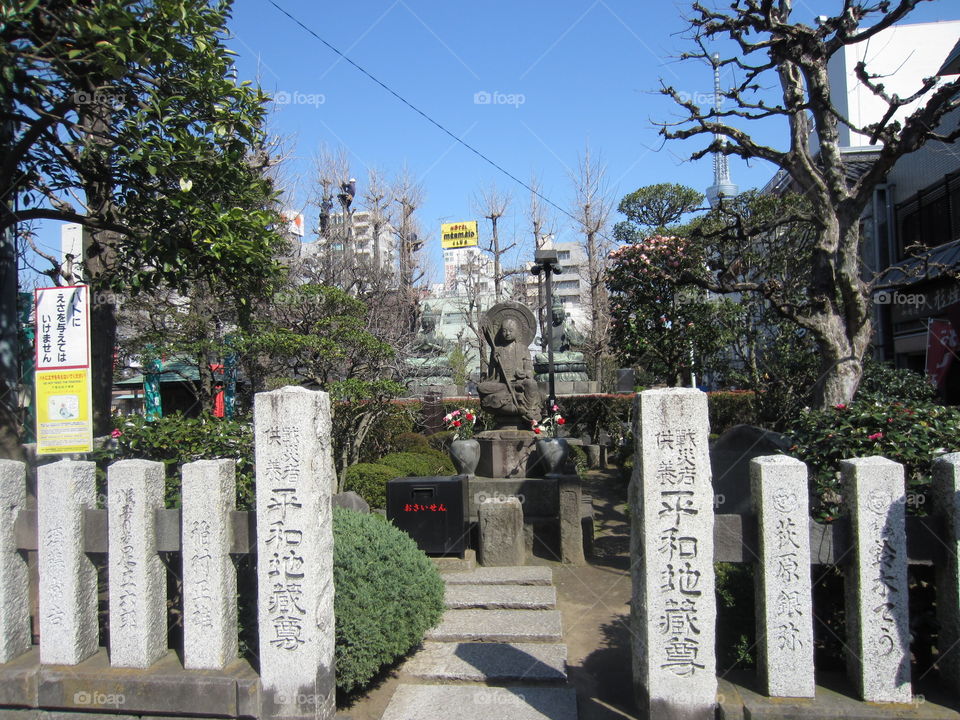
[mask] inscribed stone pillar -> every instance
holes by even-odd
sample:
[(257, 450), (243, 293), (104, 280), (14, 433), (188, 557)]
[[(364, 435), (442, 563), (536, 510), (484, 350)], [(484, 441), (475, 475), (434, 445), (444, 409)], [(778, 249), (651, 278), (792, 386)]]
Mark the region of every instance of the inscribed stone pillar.
[(708, 447), (707, 395), (695, 389), (674, 388), (645, 391), (636, 399), (635, 470), (630, 486), (631, 531), (633, 674), (638, 706), (645, 717), (660, 719), (713, 720), (717, 689), (715, 647), (716, 604), (713, 559), (713, 495)]
[(759, 551), (755, 572), (756, 618), (759, 674), (763, 691), (770, 697), (815, 697), (808, 493), (806, 465), (798, 460), (784, 456), (763, 456), (750, 461), (751, 500), (758, 519)]
[(522, 505), (517, 497), (510, 497), (503, 500), (497, 499), (487, 499), (478, 505), (479, 545), (480, 564), (484, 566), (520, 566), (525, 564), (525, 549)]
[(904, 472), (901, 465), (880, 456), (841, 461), (841, 474), (844, 485), (844, 499), (850, 514), (851, 555), (846, 568), (847, 667), (850, 678), (857, 688), (862, 700), (872, 702), (910, 702), (912, 696), (910, 666)]
[(558, 480), (560, 528), (561, 558), (564, 563), (577, 564), (584, 564), (585, 560), (581, 519), (581, 510), (582, 490), (580, 477), (576, 475), (562, 475)]
[(261, 717), (332, 719), (335, 713), (332, 500), (335, 482), (331, 450), (331, 418), (328, 394), (288, 387), (256, 396), (254, 421), (257, 479), (258, 604), (261, 681)]
[(83, 522), (84, 511), (96, 507), (95, 463), (63, 460), (38, 467), (38, 556), (40, 623), (40, 659), (42, 664), (75, 665), (94, 654), (98, 650), (97, 577), (96, 568), (84, 551)]
[(943, 562), (936, 563), (937, 613), (939, 624), (939, 645), (943, 650), (938, 662), (942, 679), (954, 693), (960, 693), (960, 453), (952, 453), (937, 458), (933, 464), (933, 489), (935, 496), (935, 507), (943, 517), (944, 537), (940, 538), (947, 547)]
[(203, 460), (183, 465), (182, 473), (182, 536), (184, 627), (184, 667), (190, 669), (220, 669), (236, 659), (238, 651), (237, 606), (237, 576), (230, 554), (232, 539), (231, 512), (236, 508), (235, 460)]
[(29, 588), (29, 574), (26, 559), (17, 549), (14, 526), (18, 514), (26, 505), (26, 490), (25, 463), (0, 458), (0, 663), (7, 662), (28, 650), (31, 646)]
[(143, 460), (124, 460), (113, 463), (108, 470), (108, 493), (109, 557), (110, 661), (112, 666), (147, 669), (167, 653), (166, 570), (157, 552), (156, 535), (156, 511), (164, 507), (165, 472), (163, 463)]

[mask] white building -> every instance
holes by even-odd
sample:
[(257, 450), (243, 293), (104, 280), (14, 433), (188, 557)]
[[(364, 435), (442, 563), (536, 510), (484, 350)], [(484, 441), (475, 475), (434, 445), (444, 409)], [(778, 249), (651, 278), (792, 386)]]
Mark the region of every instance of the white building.
[(493, 291), (494, 264), (492, 257), (485, 253), (477, 246), (471, 247), (443, 249), (444, 275), (443, 289), (445, 293), (455, 295), (481, 293), (489, 293)]
[[(589, 325), (590, 286), (589, 282), (588, 261), (585, 250), (579, 242), (558, 242), (548, 238), (541, 249), (557, 251), (561, 272), (552, 276), (552, 291), (554, 303), (560, 303), (577, 328), (585, 333)], [(536, 307), (538, 300), (538, 277), (529, 273), (524, 282), (524, 301), (532, 308)]]
[(388, 221), (382, 221), (377, 228), (372, 215), (369, 211), (357, 211), (352, 214), (352, 240), (347, 244), (347, 234), (344, 228), (344, 217), (340, 214), (332, 214), (327, 234), (312, 242), (302, 243), (299, 248), (301, 257), (319, 256), (326, 252), (337, 254), (342, 254), (349, 251), (354, 259), (364, 259), (374, 265), (374, 258), (379, 258), (379, 267), (395, 272), (399, 268), (399, 241), (396, 231)]

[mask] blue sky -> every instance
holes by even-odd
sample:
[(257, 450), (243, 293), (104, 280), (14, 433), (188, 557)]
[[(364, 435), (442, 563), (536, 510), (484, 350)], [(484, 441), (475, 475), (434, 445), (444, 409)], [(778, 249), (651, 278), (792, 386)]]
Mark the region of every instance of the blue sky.
[[(614, 203), (639, 186), (660, 182), (680, 182), (703, 191), (713, 180), (710, 159), (690, 163), (685, 158), (703, 143), (663, 143), (655, 123), (678, 118), (671, 101), (657, 93), (661, 80), (692, 98), (710, 98), (713, 71), (703, 62), (677, 60), (681, 52), (693, 49), (684, 37), (689, 3), (612, 0), (461, 3), (437, 0), (377, 0), (338, 4), (301, 0), (274, 0), (284, 9), (412, 104), (524, 182), (537, 175), (544, 195), (561, 208), (572, 209), (572, 176), (586, 147), (606, 166), (606, 189)], [(422, 184), (427, 198), (418, 213), (436, 279), (440, 271), (439, 223), (480, 218), (472, 202), (480, 190), (493, 184), (512, 193), (513, 203), (501, 224), (503, 236), (517, 238), (523, 260), (533, 256), (527, 218), (528, 191), (472, 153), (335, 54), (266, 0), (236, 0), (230, 25), (239, 78), (258, 82), (281, 101), (272, 106), (271, 130), (285, 139), (289, 157), (283, 174), (291, 180), (293, 206), (302, 207), (309, 201), (314, 158), (321, 145), (346, 148), (362, 194), (369, 166), (392, 177), (405, 166)], [(749, 164), (730, 158), (732, 177), (744, 189), (764, 184), (775, 170), (759, 160)], [(960, 4), (954, 0), (926, 1), (910, 18), (911, 22), (960, 19)], [(793, 18), (808, 23), (818, 14), (831, 14), (843, 4), (838, 0), (799, 0)], [(559, 240), (576, 240), (571, 219), (548, 207)], [(766, 143), (783, 145), (783, 127), (745, 127)], [(42, 246), (59, 245), (59, 229), (46, 225), (39, 231)], [(307, 212), (308, 227), (315, 222), (315, 212)], [(713, 48), (722, 54), (731, 47), (720, 44)], [(725, 73), (724, 86), (737, 79)]]
[[(376, 0), (348, 5), (296, 0), (274, 0), (281, 7), (440, 124), (525, 182), (539, 176), (544, 196), (569, 211), (573, 197), (571, 178), (586, 147), (606, 165), (607, 189), (615, 204), (623, 195), (645, 184), (676, 181), (703, 190), (712, 182), (710, 159), (690, 163), (686, 158), (700, 143), (663, 143), (655, 123), (678, 117), (670, 99), (656, 93), (662, 81), (691, 96), (707, 97), (712, 91), (712, 70), (705, 62), (677, 60), (681, 52), (693, 49), (686, 39), (688, 3), (617, 0), (459, 3), (430, 0)], [(494, 183), (513, 194), (512, 212), (500, 223), (508, 235), (516, 235), (525, 258), (533, 254), (526, 216), (529, 193), (363, 75), (266, 0), (236, 0), (231, 27), (240, 77), (254, 78), (286, 104), (276, 103), (271, 124), (275, 131), (289, 138), (288, 177), (295, 178), (296, 200), (301, 206), (308, 200), (313, 156), (322, 144), (349, 150), (353, 175), (364, 185), (368, 166), (392, 175), (406, 165), (423, 186), (427, 197), (419, 215), (434, 267), (439, 269), (439, 223), (480, 218), (472, 202), (480, 189)], [(765, 184), (774, 170), (761, 160), (749, 164), (731, 157), (732, 177), (743, 189)], [(960, 2), (934, 0), (914, 13), (911, 22), (960, 18)], [(834, 12), (841, 2), (796, 2), (795, 19), (810, 23), (817, 14)], [(550, 207), (558, 239), (575, 239), (572, 221)], [(750, 127), (765, 143), (780, 144), (784, 134), (775, 127)], [(729, 85), (736, 78), (726, 73), (721, 84)], [(731, 47), (720, 44), (715, 49), (722, 53)]]

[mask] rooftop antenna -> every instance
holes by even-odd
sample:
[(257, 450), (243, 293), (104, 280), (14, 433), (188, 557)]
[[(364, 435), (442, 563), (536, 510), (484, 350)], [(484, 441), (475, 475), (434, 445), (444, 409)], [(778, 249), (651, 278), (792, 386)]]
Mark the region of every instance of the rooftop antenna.
[[(728, 156), (720, 151), (713, 152), (714, 184), (707, 188), (706, 195), (711, 207), (716, 208), (722, 198), (735, 197), (738, 193), (738, 186), (732, 182), (729, 171)], [(714, 110), (718, 115), (720, 111), (722, 94), (720, 87), (720, 53), (714, 53), (711, 57), (711, 62), (714, 72)], [(728, 143), (726, 136), (716, 132), (715, 140), (720, 146), (724, 146)]]

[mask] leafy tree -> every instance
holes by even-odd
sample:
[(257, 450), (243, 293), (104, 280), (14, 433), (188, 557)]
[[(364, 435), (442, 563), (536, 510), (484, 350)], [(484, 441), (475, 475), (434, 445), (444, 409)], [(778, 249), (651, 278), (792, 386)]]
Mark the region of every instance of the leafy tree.
[(99, 2), (12, 0), (0, 8), (0, 89), (13, 130), (2, 137), (0, 169), (0, 231), (40, 219), (82, 223), (87, 229), (84, 245), (84, 275), (95, 291), (93, 311), (96, 430), (107, 429), (116, 320), (112, 289), (182, 288), (197, 277), (217, 275), (238, 289), (269, 275), (279, 238), (273, 230), (278, 220), (270, 205), (274, 189), (261, 170), (269, 161), (250, 152), (263, 139), (264, 95), (233, 80), (230, 54), (223, 42), (231, 2), (164, 0), (103, 0)]
[(719, 357), (731, 341), (732, 320), (740, 315), (737, 304), (725, 299), (712, 299), (695, 287), (679, 288), (673, 278), (703, 265), (702, 248), (679, 237), (652, 236), (637, 244), (622, 247), (612, 253), (607, 282), (611, 294), (612, 344), (623, 361), (640, 365), (662, 382), (679, 385), (689, 381), (691, 371), (718, 370)]
[[(864, 2), (855, 0), (845, 2), (839, 15), (818, 17), (815, 28), (792, 19), (793, 0), (734, 0), (728, 13), (694, 2), (691, 35), (699, 50), (683, 56), (737, 70), (738, 83), (723, 93), (728, 102), (721, 108), (700, 107), (670, 86), (662, 90), (687, 112), (681, 122), (663, 125), (661, 132), (668, 139), (711, 138), (708, 145), (690, 156), (697, 160), (712, 152), (767, 160), (785, 172), (803, 193), (808, 204), (789, 217), (782, 217), (752, 228), (732, 210), (726, 212), (730, 234), (739, 239), (744, 253), (765, 233), (774, 233), (799, 220), (814, 229), (808, 246), (794, 254), (793, 270), (803, 283), (803, 302), (782, 291), (775, 276), (764, 277), (763, 266), (743, 264), (750, 274), (741, 273), (735, 257), (729, 256), (709, 274), (696, 276), (700, 287), (720, 293), (759, 293), (785, 318), (810, 332), (820, 358), (820, 373), (815, 390), (815, 405), (824, 408), (849, 401), (856, 390), (872, 335), (870, 282), (864, 280), (859, 220), (876, 187), (899, 158), (918, 149), (931, 137), (950, 142), (960, 136), (960, 129), (937, 132), (943, 115), (958, 106), (959, 80), (938, 85), (936, 77), (925, 78), (908, 98), (890, 94), (862, 61), (855, 66), (858, 79), (888, 108), (875, 123), (857, 128), (832, 103), (828, 64), (841, 49), (861, 46), (907, 16), (922, 0)], [(880, 151), (857, 179), (847, 178), (839, 132), (844, 125), (880, 144)], [(779, 119), (788, 126), (786, 150), (762, 144), (732, 122)], [(721, 38), (733, 40), (740, 53), (726, 58), (712, 57), (706, 47)], [(902, 119), (895, 119), (895, 112), (916, 100), (919, 105)], [(762, 93), (774, 83), (779, 89), (779, 98), (770, 101)]]
[(632, 243), (648, 235), (657, 235), (670, 234), (670, 228), (677, 226), (684, 215), (695, 211), (701, 207), (704, 200), (704, 195), (689, 187), (672, 183), (662, 183), (639, 188), (622, 199), (617, 210), (626, 216), (627, 220), (616, 225), (614, 229), (615, 236), (619, 241)]

